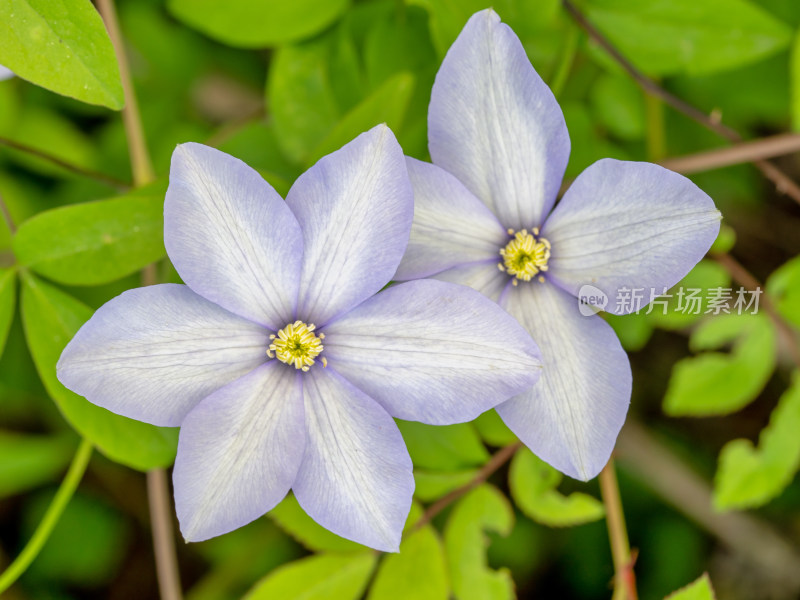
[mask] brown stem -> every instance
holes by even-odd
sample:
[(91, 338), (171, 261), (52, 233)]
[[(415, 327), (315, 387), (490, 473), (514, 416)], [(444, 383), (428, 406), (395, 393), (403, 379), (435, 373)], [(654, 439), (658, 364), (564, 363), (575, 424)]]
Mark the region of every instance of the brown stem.
[(147, 486), (155, 555), (158, 573), (158, 580), (161, 600), (181, 600), (182, 596), (181, 587), (175, 549), (171, 517), (172, 513), (167, 475), (165, 469), (155, 469), (147, 472)]
[(475, 475), (472, 480), (447, 494), (428, 507), (428, 508), (422, 516), (411, 528), (408, 533), (409, 535), (428, 524), (431, 520), (449, 505), (485, 481), (495, 472), (507, 462), (522, 446), (521, 441), (504, 447), (495, 453), (491, 458)]
[(623, 600), (638, 600), (633, 563), (617, 479), (612, 458), (600, 473), (599, 478), (599, 483), (606, 512), (606, 519), (614, 566), (615, 576), (615, 586), (614, 597)]
[[(661, 99), (670, 106), (708, 129), (734, 143), (742, 141), (741, 135), (735, 130), (723, 124), (716, 116), (707, 114), (669, 92), (646, 76), (629, 62), (611, 43), (583, 14), (570, 0), (562, 0), (563, 5), (576, 21), (588, 34), (595, 42), (608, 52), (621, 67), (648, 93)], [(765, 160), (757, 160), (752, 163), (769, 179), (775, 184), (779, 192), (786, 194), (800, 204), (800, 187), (780, 169), (773, 164)]]
[(800, 133), (786, 133), (741, 143), (736, 145), (659, 161), (662, 166), (683, 174), (689, 174), (711, 170), (738, 164), (771, 158), (800, 151)]
[(56, 156), (52, 155), (30, 146), (2, 137), (0, 137), (0, 145), (8, 147), (29, 154), (38, 158), (49, 162), (73, 173), (107, 184), (121, 191), (126, 191), (131, 187), (130, 184), (105, 174), (81, 167), (67, 162)]
[(707, 482), (689, 468), (643, 426), (629, 418), (619, 437), (616, 448), (618, 461), (657, 495), (765, 573), (782, 582), (793, 596), (800, 592), (800, 551), (769, 524), (750, 514), (739, 512), (717, 512), (712, 507), (712, 492)]
[(2, 213), (3, 218), (5, 221), (12, 236), (16, 233), (16, 226), (14, 221), (11, 215), (7, 205), (1, 193), (0, 196), (0, 213)]

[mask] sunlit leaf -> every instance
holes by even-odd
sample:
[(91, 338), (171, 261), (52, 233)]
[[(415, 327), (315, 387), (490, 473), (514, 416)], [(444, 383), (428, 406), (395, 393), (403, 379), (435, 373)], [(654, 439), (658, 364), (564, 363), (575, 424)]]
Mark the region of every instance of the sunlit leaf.
[(727, 443), (720, 454), (718, 471), (715, 478), (714, 501), (717, 507), (725, 510), (752, 508), (762, 506), (780, 494), (792, 480), (800, 465), (800, 382), (800, 375), (796, 372), (791, 386), (781, 397), (777, 406), (771, 415), (770, 422), (761, 432), (757, 449), (750, 440), (738, 439)]
[(473, 426), (469, 423), (444, 426), (432, 426), (410, 421), (396, 421), (399, 427), (415, 466), (425, 469), (452, 471), (485, 463), (490, 457)]
[(693, 351), (715, 350), (727, 344), (734, 344), (730, 353), (712, 352), (703, 352), (697, 356), (683, 359), (674, 365), (672, 375), (664, 400), (664, 411), (671, 416), (701, 416), (726, 414), (739, 410), (753, 400), (762, 389), (774, 369), (776, 356), (776, 342), (774, 328), (766, 314), (724, 314), (705, 320), (693, 333), (689, 343)]
[(472, 481), (477, 473), (477, 469), (469, 469), (449, 472), (445, 471), (431, 471), (420, 469), (414, 469), (414, 476), (416, 485), (415, 490), (415, 497), (423, 501), (430, 502), (438, 499), (450, 492)]
[(50, 90), (92, 104), (98, 104), (117, 110), (124, 106), (124, 96), (115, 53), (101, 18), (89, 0), (4, 0), (0, 5), (0, 63), (10, 69), (18, 76)]
[(775, 304), (777, 309), (781, 316), (794, 325), (800, 328), (800, 257), (795, 257), (784, 264), (771, 274), (766, 283), (766, 291)]
[(666, 597), (665, 600), (717, 600), (707, 573), (704, 574), (696, 581)]
[(562, 474), (526, 449), (522, 449), (516, 453), (512, 461), (509, 474), (509, 485), (512, 496), (518, 508), (532, 519), (543, 524), (556, 527), (577, 525), (601, 519), (605, 513), (602, 503), (593, 497), (579, 492), (574, 492), (568, 496), (562, 495), (556, 488), (563, 478)]
[(363, 549), (364, 547), (357, 543), (340, 537), (317, 524), (300, 506), (293, 494), (289, 494), (285, 499), (267, 514), (276, 521), (280, 527), (289, 533), (304, 546), (313, 551), (342, 552)]
[(177, 429), (160, 428), (120, 416), (96, 406), (65, 388), (56, 378), (56, 364), (63, 349), (80, 327), (93, 314), (91, 309), (59, 289), (29, 274), (22, 279), (21, 314), (27, 342), (41, 380), (66, 419), (79, 433), (91, 441), (104, 453), (115, 461), (142, 470), (166, 466), (172, 463), (176, 451)]

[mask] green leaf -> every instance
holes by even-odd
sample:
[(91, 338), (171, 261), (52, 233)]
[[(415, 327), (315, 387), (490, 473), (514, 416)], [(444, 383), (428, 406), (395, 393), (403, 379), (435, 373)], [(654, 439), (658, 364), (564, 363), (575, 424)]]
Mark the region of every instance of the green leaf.
[(698, 580), (666, 597), (665, 600), (717, 600), (707, 573), (704, 573)]
[(589, 0), (586, 6), (587, 16), (634, 65), (650, 75), (668, 75), (684, 72), (694, 75), (702, 75), (733, 68), (757, 61), (780, 51), (789, 45), (792, 33), (787, 26), (753, 3), (746, 0), (653, 0), (646, 2), (632, 2), (628, 0)]
[(277, 599), (308, 600), (357, 600), (362, 596), (377, 561), (377, 555), (371, 551), (345, 554), (322, 554), (292, 562), (273, 571), (255, 585), (245, 597), (245, 600), (273, 600)]
[(9, 330), (13, 320), (16, 297), (16, 274), (14, 269), (0, 269), (0, 358), (2, 356)]
[(434, 529), (429, 525), (409, 533), (408, 530), (400, 546), (399, 552), (385, 555), (370, 590), (367, 600), (448, 600), (450, 590), (443, 544)]
[(724, 253), (728, 252), (732, 249), (736, 242), (736, 233), (733, 228), (725, 224), (721, 224), (718, 236), (717, 237), (709, 250), (709, 254)]
[(316, 146), (307, 162), (312, 164), (322, 157), (336, 150), (362, 133), (381, 123), (385, 123), (394, 131), (399, 131), (414, 88), (414, 76), (408, 73), (401, 73), (388, 80), (341, 119), (324, 139)]
[(733, 440), (724, 446), (720, 455), (714, 490), (714, 503), (717, 508), (723, 510), (755, 508), (763, 505), (779, 495), (791, 481), (800, 466), (800, 397), (800, 373), (795, 372), (791, 386), (781, 397), (770, 418), (770, 423), (760, 433), (758, 448), (754, 448), (751, 440), (741, 439)]
[(397, 424), (402, 434), (415, 466), (425, 469), (451, 471), (484, 464), (490, 457), (473, 426), (468, 423), (445, 426), (432, 426), (410, 421), (398, 421)]
[(511, 494), (518, 508), (533, 520), (548, 526), (557, 527), (580, 525), (603, 518), (605, 513), (603, 504), (592, 496), (578, 492), (565, 496), (558, 492), (556, 488), (562, 479), (561, 473), (537, 457), (527, 449), (523, 448), (515, 454), (510, 467), (509, 482)]
[(510, 600), (515, 598), (513, 581), (510, 573), (506, 568), (495, 571), (487, 567), (486, 550), (488, 543), (483, 530), (493, 531), (507, 537), (513, 527), (514, 517), (513, 509), (505, 496), (493, 486), (484, 484), (467, 494), (454, 508), (447, 523), (444, 534), (446, 554), (454, 594), (457, 600)]
[(72, 436), (23, 435), (15, 433), (0, 431), (0, 499), (25, 491), (52, 480), (65, 468), (75, 450), (75, 442)]
[(22, 282), (21, 313), (26, 339), (39, 375), (46, 389), (70, 424), (111, 459), (139, 470), (168, 466), (174, 459), (177, 443), (177, 429), (161, 428), (123, 417), (96, 406), (65, 388), (56, 378), (56, 364), (63, 349), (85, 321), (92, 317), (91, 309), (59, 289), (29, 274), (24, 274)]
[(169, 0), (168, 9), (176, 18), (216, 40), (232, 46), (250, 48), (280, 45), (310, 37), (324, 29), (339, 17), (349, 5), (350, 0), (296, 0), (289, 2), (281, 0), (227, 0), (223, 2), (216, 0)]
[(731, 353), (705, 352), (695, 357), (682, 359), (674, 365), (671, 377), (664, 401), (664, 411), (670, 416), (703, 416), (728, 414), (744, 407), (759, 394), (775, 367), (776, 343), (774, 327), (767, 316), (760, 314), (723, 314), (704, 321), (693, 333), (690, 339), (690, 347), (695, 351), (716, 349), (733, 342)]
[(642, 93), (634, 81), (629, 76), (605, 74), (599, 77), (591, 89), (590, 98), (592, 113), (597, 119), (611, 134), (623, 140), (640, 140), (644, 138), (645, 132), (645, 107)]
[(780, 315), (796, 327), (800, 327), (800, 255), (786, 262), (772, 273), (766, 283), (766, 292), (774, 303)]
[(789, 80), (790, 84), (790, 105), (792, 129), (795, 131), (800, 131), (800, 34), (796, 34), (791, 47)]
[(114, 50), (101, 18), (89, 0), (6, 0), (0, 4), (0, 62), (20, 77), (55, 92), (92, 104), (96, 104), (119, 110), (124, 106), (124, 95)]
[(512, 444), (518, 441), (517, 437), (506, 425), (495, 410), (492, 409), (480, 415), (473, 423), (473, 424), (484, 441), (490, 445), (499, 447)]
[(638, 313), (632, 313), (625, 315), (617, 315), (610, 313), (603, 313), (603, 317), (614, 330), (619, 338), (622, 345), (627, 351), (637, 351), (643, 348), (647, 344), (651, 337), (654, 330), (654, 326), (646, 313), (645, 311)]
[(472, 481), (478, 471), (475, 469), (470, 469), (452, 472), (430, 471), (415, 469), (414, 476), (416, 485), (414, 495), (420, 500), (426, 502), (430, 502), (438, 499), (450, 492)]
[(286, 531), (307, 548), (313, 551), (343, 552), (363, 549), (363, 546), (355, 542), (342, 538), (319, 525), (302, 509), (293, 494), (289, 494), (286, 498), (268, 513), (270, 517), (276, 521), (280, 527)]
[(122, 278), (165, 256), (163, 240), (163, 218), (164, 184), (156, 184), (136, 193), (118, 198), (62, 207), (40, 213), (20, 226), (13, 242), (13, 250), (20, 263), (38, 273), (61, 283), (76, 285), (98, 285)]

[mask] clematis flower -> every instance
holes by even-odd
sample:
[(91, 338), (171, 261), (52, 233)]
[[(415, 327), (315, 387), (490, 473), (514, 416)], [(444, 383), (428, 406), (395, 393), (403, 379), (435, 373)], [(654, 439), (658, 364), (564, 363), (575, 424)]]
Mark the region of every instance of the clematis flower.
[(469, 285), (500, 303), (526, 327), (542, 349), (544, 371), (537, 385), (496, 408), (515, 435), (541, 458), (571, 477), (587, 480), (595, 476), (607, 462), (625, 418), (631, 394), (630, 364), (613, 330), (599, 315), (582, 316), (576, 297), (583, 285), (591, 285), (597, 298), (607, 297), (609, 311), (623, 314), (633, 307), (616, 304), (617, 294), (627, 288), (644, 290), (646, 306), (651, 288), (660, 294), (680, 280), (705, 254), (718, 233), (720, 216), (711, 199), (685, 177), (652, 164), (604, 159), (588, 167), (553, 208), (569, 158), (570, 143), (563, 115), (551, 91), (533, 69), (518, 38), (490, 9), (473, 15), (446, 55), (434, 83), (428, 116), (429, 148), (433, 165), (408, 158), (408, 168), (415, 194), (415, 215), (408, 249), (395, 278), (403, 280), (427, 277)]
[(410, 282), (383, 289), (395, 271), (407, 244), (413, 213), (413, 196), (400, 147), (388, 127), (378, 126), (320, 161), (298, 179), (284, 201), (252, 168), (222, 152), (197, 144), (180, 145), (173, 156), (165, 208), (165, 243), (169, 256), (186, 285), (164, 284), (127, 291), (100, 308), (65, 348), (58, 365), (58, 378), (69, 388), (115, 413), (157, 425), (181, 427), (173, 480), (180, 527), (187, 541), (199, 541), (236, 529), (269, 511), (292, 489), (299, 503), (319, 524), (340, 535), (381, 550), (397, 550), (414, 488), (412, 464), (393, 417), (437, 424), (465, 422), (535, 383), (540, 365), (538, 349), (524, 329), (498, 306), (468, 287), (433, 281)]

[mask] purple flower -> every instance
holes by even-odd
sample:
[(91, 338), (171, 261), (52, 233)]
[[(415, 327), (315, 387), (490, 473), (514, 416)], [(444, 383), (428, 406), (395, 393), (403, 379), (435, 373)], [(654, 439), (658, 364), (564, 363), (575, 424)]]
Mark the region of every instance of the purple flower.
[(407, 244), (413, 212), (413, 195), (400, 147), (388, 127), (378, 126), (320, 161), (296, 181), (285, 202), (252, 168), (222, 152), (197, 144), (183, 144), (174, 152), (165, 207), (165, 244), (171, 260), (187, 285), (159, 285), (127, 291), (100, 308), (64, 350), (57, 369), (60, 381), (92, 402), (121, 415), (157, 425), (181, 427), (174, 477), (177, 513), (186, 540), (200, 541), (238, 528), (271, 510), (292, 488), (302, 508), (321, 525), (340, 535), (382, 550), (397, 550), (414, 488), (411, 462), (393, 416), (437, 425), (467, 421), (534, 384), (540, 367), (538, 349), (524, 329), (495, 304), (470, 288), (441, 282), (421, 281), (397, 285), (379, 293), (395, 272)]
[(540, 457), (573, 478), (590, 479), (605, 466), (625, 418), (631, 394), (631, 373), (628, 359), (611, 327), (599, 315), (582, 316), (577, 298), (584, 283), (593, 286), (594, 304), (608, 297), (610, 311), (623, 314), (631, 309), (613, 304), (619, 290), (637, 288), (658, 294), (679, 281), (705, 254), (718, 233), (720, 216), (711, 199), (686, 178), (653, 164), (602, 159), (585, 170), (553, 209), (571, 147), (563, 115), (554, 97), (532, 67), (518, 38), (490, 9), (474, 14), (449, 50), (434, 83), (428, 116), (429, 148), (435, 166), (408, 158), (408, 168), (415, 194), (415, 215), (408, 249), (395, 278), (403, 280), (427, 277), (469, 285), (500, 303), (526, 327), (542, 349), (544, 367), (540, 383), (497, 408), (505, 423)]

